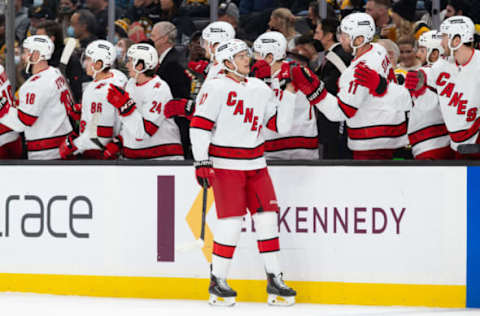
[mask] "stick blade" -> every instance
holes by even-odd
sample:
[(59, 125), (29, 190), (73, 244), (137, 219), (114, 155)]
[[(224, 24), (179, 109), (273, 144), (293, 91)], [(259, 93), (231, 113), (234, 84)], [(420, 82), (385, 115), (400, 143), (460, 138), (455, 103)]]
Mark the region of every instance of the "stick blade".
[(177, 247), (175, 247), (175, 250), (182, 252), (186, 252), (191, 251), (195, 249), (199, 249), (203, 248), (204, 244), (204, 242), (202, 239), (198, 239), (192, 242), (182, 244)]

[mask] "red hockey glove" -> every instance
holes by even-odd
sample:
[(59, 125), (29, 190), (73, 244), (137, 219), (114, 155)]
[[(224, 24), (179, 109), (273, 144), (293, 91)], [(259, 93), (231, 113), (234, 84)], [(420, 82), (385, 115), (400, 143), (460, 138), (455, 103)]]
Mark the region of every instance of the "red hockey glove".
[(415, 97), (418, 97), (422, 95), (426, 92), (427, 87), (426, 82), (426, 74), (421, 70), (417, 71), (409, 71), (406, 76), (405, 81), (405, 87), (411, 91), (411, 95)]
[(297, 65), (298, 66), (293, 67), (291, 74), (292, 82), (295, 88), (299, 90), (305, 94), (311, 105), (315, 105), (321, 101), (326, 97), (327, 93), (323, 82), (308, 68)]
[(74, 145), (74, 139), (78, 136), (74, 131), (67, 136), (65, 140), (59, 147), (59, 152), (62, 159), (67, 159), (71, 158), (71, 157), (78, 148)]
[(204, 76), (205, 77), (206, 77), (208, 73), (209, 67), (210, 62), (206, 60), (200, 60), (196, 62), (194, 61), (190, 61), (188, 64), (188, 68), (195, 72)]
[(2, 118), (7, 112), (8, 114), (9, 108), (10, 106), (7, 98), (5, 97), (0, 97), (0, 118)]
[(132, 114), (136, 107), (134, 100), (130, 98), (129, 93), (124, 90), (116, 85), (110, 84), (108, 91), (107, 99), (109, 103), (111, 103), (114, 107), (118, 109), (120, 113), (120, 115), (125, 116)]
[(252, 67), (251, 72), (251, 76), (255, 77), (268, 82), (268, 79), (272, 78), (271, 77), (271, 68), (269, 64), (264, 60), (259, 60), (255, 62), (255, 63)]
[(354, 76), (356, 83), (369, 89), (370, 94), (377, 97), (385, 95), (387, 91), (388, 84), (386, 79), (381, 76), (374, 70), (362, 63), (359, 63), (355, 69)]
[(165, 117), (170, 118), (174, 116), (180, 116), (185, 117), (191, 121), (195, 108), (195, 102), (192, 100), (180, 98), (175, 98), (165, 103), (164, 113)]
[(67, 115), (71, 117), (72, 119), (76, 121), (80, 120), (81, 116), (82, 105), (80, 104), (68, 104), (65, 106), (67, 113)]
[(283, 63), (279, 72), (278, 76), (280, 88), (281, 90), (285, 90), (287, 85), (292, 82), (291, 75), (292, 71), (295, 66), (297, 66), (298, 65), (293, 62), (289, 62), (287, 63)]
[(105, 146), (105, 148), (103, 152), (104, 159), (109, 160), (113, 160), (118, 159), (119, 154), (120, 156), (121, 147), (122, 149), (122, 144), (118, 141), (114, 141), (109, 143)]
[(209, 160), (204, 160), (202, 161), (196, 161), (194, 162), (194, 166), (196, 169), (195, 174), (196, 172), (196, 177), (197, 181), (201, 187), (207, 186), (205, 187), (209, 188), (213, 183), (215, 175), (212, 162)]

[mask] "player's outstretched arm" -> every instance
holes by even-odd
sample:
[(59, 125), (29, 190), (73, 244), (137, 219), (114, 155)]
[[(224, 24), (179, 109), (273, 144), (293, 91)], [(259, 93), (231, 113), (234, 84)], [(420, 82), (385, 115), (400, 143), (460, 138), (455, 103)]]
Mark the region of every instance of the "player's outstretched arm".
[(374, 70), (370, 68), (366, 65), (360, 62), (355, 69), (354, 75), (355, 83), (367, 88), (370, 94), (376, 97), (380, 97), (385, 95), (387, 93), (388, 83), (386, 79), (380, 75)]
[(187, 118), (188, 120), (192, 119), (195, 108), (195, 103), (193, 100), (182, 98), (175, 98), (168, 101), (165, 105), (164, 112), (165, 118), (169, 118), (178, 116)]

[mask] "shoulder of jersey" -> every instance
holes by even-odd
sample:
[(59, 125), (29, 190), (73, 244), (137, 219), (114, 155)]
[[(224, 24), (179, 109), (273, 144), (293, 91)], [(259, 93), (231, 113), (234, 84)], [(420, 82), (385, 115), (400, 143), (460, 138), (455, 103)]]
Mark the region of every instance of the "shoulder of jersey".
[(258, 78), (254, 77), (248, 77), (247, 80), (248, 83), (253, 86), (258, 87), (270, 89), (270, 87), (262, 80)]

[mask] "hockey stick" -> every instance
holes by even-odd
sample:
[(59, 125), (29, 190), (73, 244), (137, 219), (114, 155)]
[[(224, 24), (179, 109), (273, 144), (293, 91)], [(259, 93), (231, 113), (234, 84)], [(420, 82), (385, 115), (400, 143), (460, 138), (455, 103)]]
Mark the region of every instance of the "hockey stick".
[[(76, 102), (75, 98), (72, 92), (67, 79), (66, 72), (66, 68), (72, 54), (76, 46), (76, 40), (72, 38), (68, 38), (68, 39), (63, 50), (60, 58), (60, 62), (58, 67), (60, 71), (64, 77), (66, 81), (66, 86), (69, 92), (69, 94), (71, 98), (72, 103), (75, 104)], [(78, 133), (78, 125), (76, 121), (71, 117), (67, 115), (72, 127), (74, 131)]]
[(459, 145), (457, 149), (460, 154), (476, 154), (480, 153), (480, 144), (461, 144), (463, 145)]
[(202, 189), (203, 191), (202, 212), (201, 217), (202, 215), (201, 226), (201, 231), (199, 239), (196, 240), (192, 242), (185, 243), (177, 247), (176, 246), (176, 250), (183, 252), (184, 252), (203, 247), (205, 240), (206, 213), (207, 203), (208, 188), (205, 182)]

